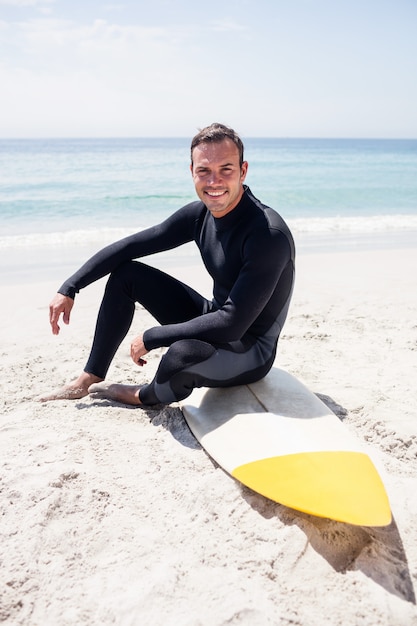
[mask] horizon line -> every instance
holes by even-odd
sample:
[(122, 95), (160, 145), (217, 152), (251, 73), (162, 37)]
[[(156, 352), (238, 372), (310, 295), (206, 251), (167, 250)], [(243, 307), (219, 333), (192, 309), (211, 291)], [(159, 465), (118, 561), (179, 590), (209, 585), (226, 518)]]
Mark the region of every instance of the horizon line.
[[(88, 136), (89, 135), (51, 136), (46, 135), (44, 136), (29, 136), (25, 137), (7, 136), (0, 136), (0, 141), (59, 140), (126, 140), (149, 139), (171, 139), (175, 140), (182, 139), (187, 140), (191, 137), (183, 135), (134, 135), (130, 136), (116, 135)], [(386, 136), (316, 136), (258, 135), (245, 135), (238, 133), (244, 139), (298, 140), (358, 140), (411, 141), (417, 140), (417, 137), (408, 137), (398, 136), (394, 137)]]

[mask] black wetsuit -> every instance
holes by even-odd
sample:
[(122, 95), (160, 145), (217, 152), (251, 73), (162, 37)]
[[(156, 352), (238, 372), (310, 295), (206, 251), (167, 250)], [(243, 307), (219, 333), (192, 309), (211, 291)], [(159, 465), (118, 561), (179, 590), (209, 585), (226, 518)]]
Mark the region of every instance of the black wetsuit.
[[(79, 290), (105, 275), (111, 273), (100, 310), (91, 352), (85, 371), (104, 379), (116, 351), (129, 329), (133, 318), (135, 302), (141, 303), (161, 324), (144, 331), (143, 340), (148, 350), (163, 346), (170, 347), (162, 358), (154, 380), (140, 389), (140, 399), (144, 404), (167, 403), (187, 397), (195, 386), (222, 387), (254, 382), (265, 376), (271, 367), (275, 358), (278, 339), (286, 318), (293, 287), (295, 250), (291, 233), (282, 218), (272, 209), (265, 206), (246, 187), (240, 203), (222, 218), (214, 218), (201, 201), (193, 202), (181, 208), (162, 223), (121, 240), (101, 250), (62, 285), (58, 292), (73, 298)], [(203, 261), (214, 282), (213, 299), (208, 300), (186, 285), (159, 270), (132, 260), (179, 246), (190, 241), (195, 241), (200, 250)]]

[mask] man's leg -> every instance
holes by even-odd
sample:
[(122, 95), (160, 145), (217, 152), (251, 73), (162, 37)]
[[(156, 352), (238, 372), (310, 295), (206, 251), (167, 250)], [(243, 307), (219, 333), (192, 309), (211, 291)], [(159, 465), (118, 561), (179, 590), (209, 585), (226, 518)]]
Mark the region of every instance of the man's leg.
[(92, 385), (89, 389), (91, 396), (98, 399), (110, 399), (132, 405), (152, 405), (160, 403), (167, 404), (185, 399), (195, 387), (224, 387), (247, 384), (261, 379), (267, 374), (273, 363), (275, 356), (275, 348), (266, 353), (257, 344), (250, 340), (216, 347), (206, 342), (193, 339), (188, 339), (175, 342), (162, 358), (155, 377), (150, 383), (142, 386), (100, 383)]
[(190, 339), (178, 341), (172, 345), (162, 359), (154, 380), (148, 385), (144, 385), (140, 391), (139, 398), (142, 404), (168, 403), (182, 400), (189, 396), (195, 387), (226, 387), (247, 384), (261, 379), (266, 375), (274, 362), (275, 351), (266, 355), (256, 343), (244, 345), (244, 342), (236, 342), (218, 347), (202, 341)]
[(89, 386), (104, 379), (114, 355), (130, 328), (135, 310), (135, 302), (139, 302), (162, 324), (182, 322), (205, 313), (209, 305), (206, 299), (189, 287), (165, 273), (144, 264), (132, 261), (121, 265), (109, 278), (99, 312), (91, 352), (85, 368), (81, 375), (69, 384), (39, 400), (70, 399), (81, 398), (87, 395)]
[(132, 323), (136, 302), (140, 303), (160, 324), (179, 323), (195, 317), (202, 314), (208, 306), (205, 298), (183, 283), (163, 272), (139, 262), (128, 262), (119, 267), (109, 278), (98, 316), (94, 338), (90, 355), (84, 370), (104, 379), (114, 355), (127, 333)]

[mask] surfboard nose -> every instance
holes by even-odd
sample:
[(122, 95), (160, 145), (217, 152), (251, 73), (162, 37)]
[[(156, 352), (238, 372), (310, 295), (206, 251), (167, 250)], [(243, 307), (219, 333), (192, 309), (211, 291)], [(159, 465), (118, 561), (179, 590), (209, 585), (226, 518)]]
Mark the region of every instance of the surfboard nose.
[(237, 467), (231, 472), (232, 476), (259, 493), (273, 500), (292, 508), (321, 517), (329, 518), (338, 521), (361, 526), (385, 526), (391, 523), (391, 511), (387, 495), (380, 476), (368, 455), (360, 452), (339, 451), (304, 452), (261, 459)]

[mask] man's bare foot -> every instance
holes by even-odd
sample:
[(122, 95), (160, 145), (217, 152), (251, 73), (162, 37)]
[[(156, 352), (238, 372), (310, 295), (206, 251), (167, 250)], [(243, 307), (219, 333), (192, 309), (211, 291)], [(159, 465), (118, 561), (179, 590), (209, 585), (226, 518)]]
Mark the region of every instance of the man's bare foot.
[(88, 388), (94, 383), (101, 382), (103, 379), (83, 371), (82, 373), (78, 378), (59, 389), (46, 395), (41, 396), (37, 399), (41, 402), (45, 402), (54, 400), (77, 399), (83, 398), (88, 395)]
[(139, 397), (139, 392), (142, 386), (136, 385), (130, 385), (100, 382), (102, 383), (93, 384), (89, 387), (88, 392), (93, 399), (107, 399), (114, 400), (121, 403), (138, 406), (142, 404)]

